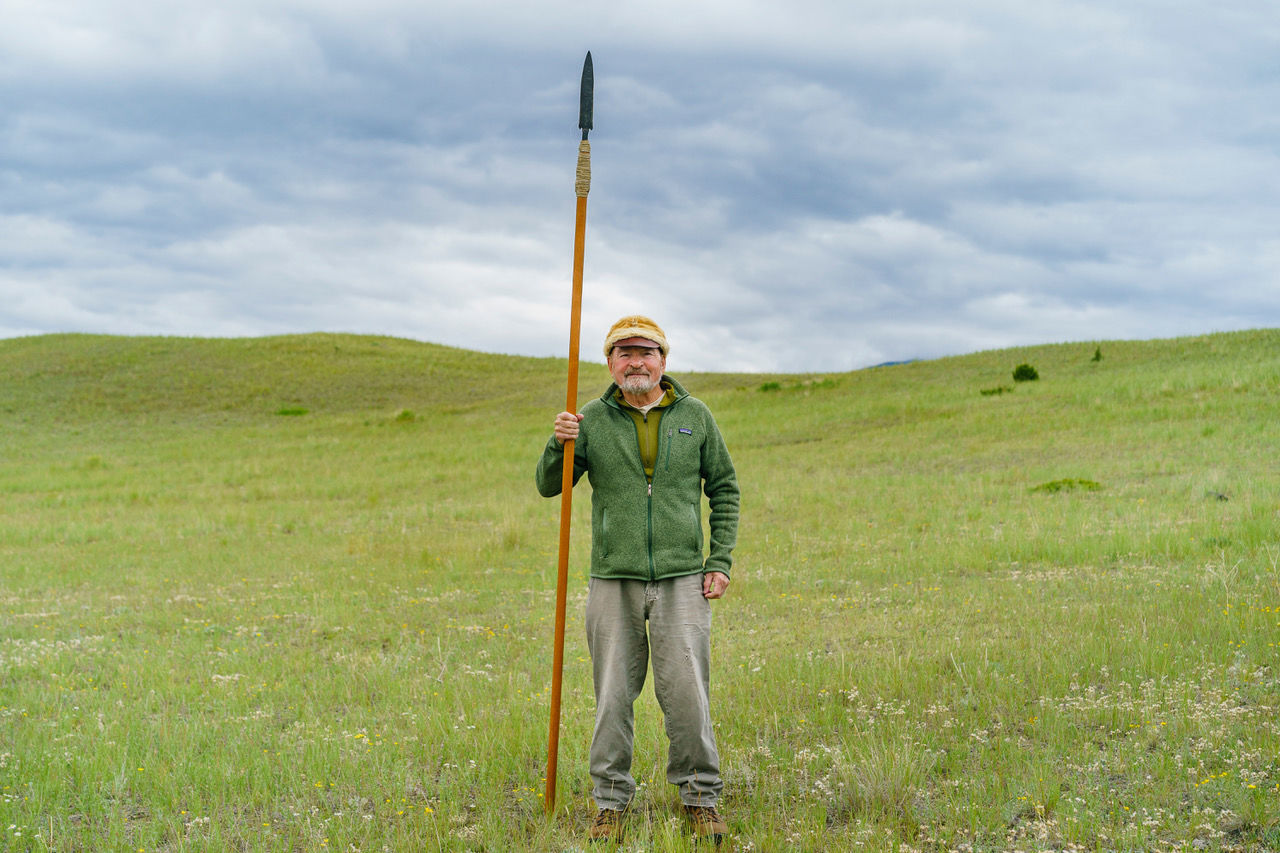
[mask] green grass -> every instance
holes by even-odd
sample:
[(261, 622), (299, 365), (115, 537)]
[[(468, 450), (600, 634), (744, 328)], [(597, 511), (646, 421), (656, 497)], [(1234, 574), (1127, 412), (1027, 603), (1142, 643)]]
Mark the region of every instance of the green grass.
[[(396, 339), (331, 335), (225, 340), (58, 335), (0, 342), (0, 851), (581, 850), (592, 813), (585, 762), (593, 709), (582, 624), (590, 493), (576, 494), (558, 809), (549, 822), (542, 812), (558, 504), (535, 496), (532, 466), (562, 403), (565, 362), (480, 354)], [(730, 596), (715, 606), (713, 695), (735, 850), (1280, 850), (1280, 331), (1265, 330), (1173, 340), (1029, 347), (841, 374), (760, 376), (675, 373), (717, 413), (743, 482), (743, 523)], [(665, 740), (649, 691), (638, 705), (636, 773), (642, 785), (625, 850), (692, 850), (665, 778)], [(1041, 379), (991, 396), (1018, 363), (1034, 363)], [(607, 384), (603, 365), (583, 365), (583, 400)]]

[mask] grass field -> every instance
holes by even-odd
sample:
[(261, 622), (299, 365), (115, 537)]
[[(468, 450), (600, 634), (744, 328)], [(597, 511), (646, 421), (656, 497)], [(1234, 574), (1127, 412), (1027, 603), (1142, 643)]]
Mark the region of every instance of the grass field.
[[(577, 494), (557, 812), (542, 815), (559, 502), (536, 497), (532, 467), (563, 399), (565, 362), (480, 354), (396, 339), (321, 334), (245, 340), (47, 336), (0, 342), (0, 851), (580, 851), (593, 813), (585, 764), (593, 707), (582, 626), (590, 499), (585, 483)], [(847, 373), (794, 376), (682, 374), (675, 352), (671, 370), (716, 412), (744, 486), (742, 526), (730, 596), (715, 605), (713, 697), (735, 851), (1280, 850), (1280, 329), (1182, 339), (1031, 347)], [(636, 769), (641, 785), (625, 851), (692, 850), (665, 777), (665, 739), (649, 691), (638, 705)], [(583, 400), (605, 388), (604, 366), (583, 365)], [(1034, 364), (1039, 380), (1013, 383), (1017, 364)]]

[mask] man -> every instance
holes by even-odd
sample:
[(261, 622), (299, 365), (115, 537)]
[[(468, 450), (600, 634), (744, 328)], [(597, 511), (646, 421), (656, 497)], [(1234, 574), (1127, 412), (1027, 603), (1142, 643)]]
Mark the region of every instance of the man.
[[(667, 779), (679, 788), (684, 811), (697, 835), (719, 843), (727, 828), (716, 807), (723, 786), (709, 707), (710, 601), (724, 596), (728, 584), (739, 513), (739, 489), (732, 461), (710, 410), (665, 372), (668, 344), (664, 332), (648, 317), (628, 316), (613, 324), (603, 344), (613, 382), (602, 396), (584, 405), (581, 414), (559, 413), (536, 470), (538, 491), (548, 498), (561, 492), (565, 440), (574, 440), (574, 484), (586, 472), (592, 487), (592, 553), (585, 621), (598, 711), (588, 760), (598, 814), (589, 834), (592, 841), (621, 840), (624, 815), (637, 786), (631, 772), (634, 726), (633, 705), (642, 690), (650, 660), (669, 743)], [(700, 494), (709, 498), (710, 549), (704, 549)]]

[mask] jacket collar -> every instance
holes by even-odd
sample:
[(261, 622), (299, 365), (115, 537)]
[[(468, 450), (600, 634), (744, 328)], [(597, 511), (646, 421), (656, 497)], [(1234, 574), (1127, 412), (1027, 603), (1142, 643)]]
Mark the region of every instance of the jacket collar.
[[(658, 405), (664, 407), (671, 405), (683, 398), (689, 396), (686, 390), (680, 383), (668, 374), (664, 374), (660, 380), (660, 385), (667, 390), (663, 400)], [(620, 401), (620, 389), (616, 383), (611, 383), (600, 399), (615, 408), (622, 409), (623, 405)], [(626, 408), (631, 408), (628, 404)]]

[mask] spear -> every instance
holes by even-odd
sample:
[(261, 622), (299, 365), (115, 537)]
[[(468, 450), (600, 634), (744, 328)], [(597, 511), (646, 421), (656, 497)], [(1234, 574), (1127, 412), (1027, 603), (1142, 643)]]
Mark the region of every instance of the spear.
[[(550, 723), (544, 804), (548, 816), (553, 812), (555, 804), (559, 738), (570, 533), (574, 463), (574, 440), (564, 441), (558, 569), (554, 636)], [(593, 125), (593, 98), (594, 80), (591, 53), (587, 52), (581, 76), (579, 127), (582, 132), (576, 171), (575, 193), (577, 197), (566, 411), (576, 412), (583, 268), (587, 197), (590, 185), (590, 147), (587, 137)]]

